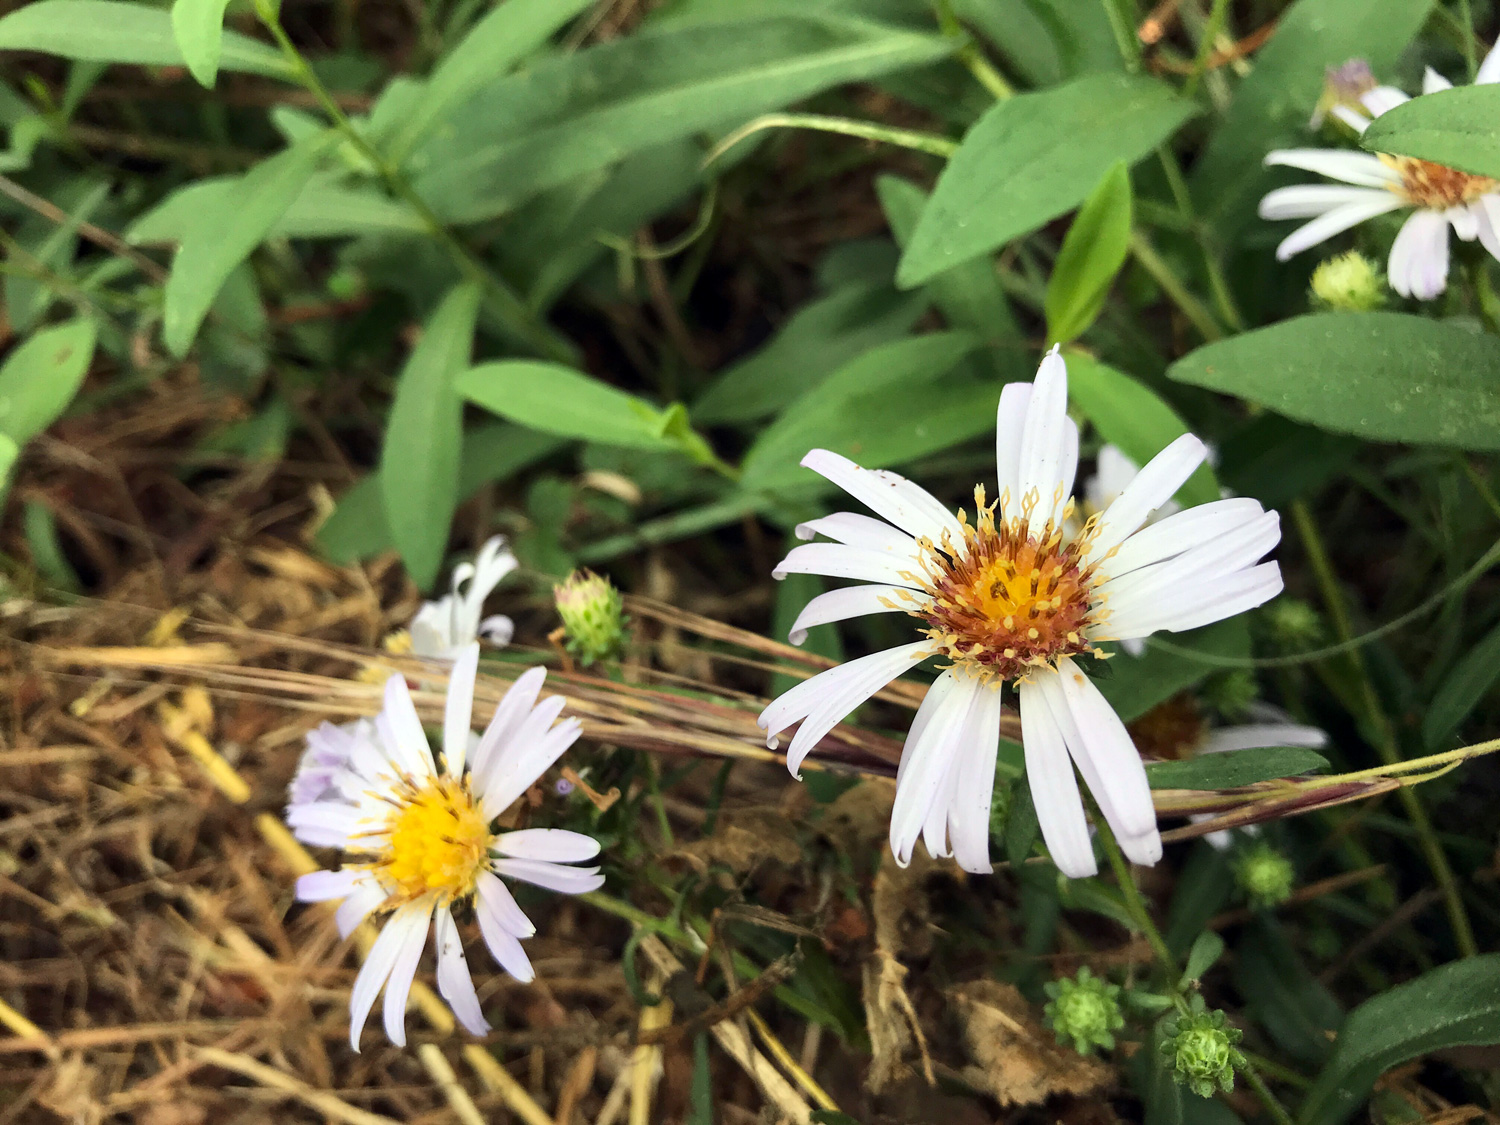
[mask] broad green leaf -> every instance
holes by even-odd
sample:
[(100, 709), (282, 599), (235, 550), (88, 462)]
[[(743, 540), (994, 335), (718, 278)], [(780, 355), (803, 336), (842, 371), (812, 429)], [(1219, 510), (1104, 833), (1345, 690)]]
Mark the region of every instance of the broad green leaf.
[(1109, 169), (1079, 210), (1065, 236), (1047, 286), (1045, 304), (1048, 343), (1068, 343), (1085, 333), (1099, 314), (1115, 278), (1126, 259), (1132, 219), (1132, 196), (1128, 168), (1122, 160)]
[(165, 287), (163, 338), (169, 350), (178, 357), (185, 356), (207, 312), (229, 274), (250, 255), (305, 187), (322, 155), (337, 137), (330, 133), (307, 140), (261, 162), (222, 193), (209, 199), (189, 220)]
[(1176, 380), (1232, 394), (1295, 419), (1369, 440), (1450, 446), (1475, 450), (1500, 450), (1500, 339), (1455, 324), (1391, 312), (1320, 314), (1300, 317), (1199, 348), (1174, 364), (1167, 374)]
[[(0, 49), (39, 51), (75, 60), (155, 66), (183, 66), (189, 64), (175, 38), (172, 15), (164, 9), (117, 0), (35, 0), (0, 18)], [(293, 69), (274, 47), (231, 31), (222, 34), (218, 68), (289, 79)]]
[(1170, 137), (1196, 109), (1163, 83), (1147, 78), (1098, 73), (1040, 92), (1019, 95), (996, 104), (971, 128), (939, 179), (902, 259), (897, 279), (902, 287), (916, 286), (966, 260), (986, 254), (1078, 205), (1116, 161), (1134, 162)]
[(1500, 626), (1497, 626), (1467, 652), (1452, 669), (1434, 697), (1423, 720), (1422, 729), (1424, 743), (1432, 750), (1440, 750), (1483, 697), (1500, 681)]
[(1194, 170), (1194, 192), (1205, 212), (1252, 219), (1255, 200), (1276, 181), (1261, 165), (1270, 149), (1307, 146), (1310, 140), (1306, 126), (1323, 90), (1326, 68), (1357, 58), (1367, 59), (1375, 76), (1389, 76), (1403, 51), (1427, 19), (1433, 0), (1297, 0), (1280, 15), (1274, 34), (1256, 54), (1253, 69), (1241, 83)]
[(1251, 1019), (1261, 1024), (1279, 1047), (1303, 1063), (1316, 1066), (1329, 1056), (1333, 1041), (1330, 1032), (1337, 1030), (1344, 1017), (1337, 1001), (1310, 970), (1299, 951), (1275, 918), (1263, 914), (1242, 932), (1231, 967), (1236, 987), (1246, 1003), (1245, 1011)]
[(454, 379), (469, 366), (480, 295), (477, 283), (465, 283), (452, 289), (424, 325), (421, 337), (399, 376), (387, 424), (379, 471), (385, 513), (392, 536), (415, 583), (425, 589), (434, 581), (446, 550), (452, 516), (459, 498), (463, 403), (454, 386)]
[(952, 6), (961, 20), (990, 39), (1010, 66), (1032, 87), (1047, 86), (1088, 71), (1119, 71), (1123, 64), (1105, 4), (1083, 0), (957, 0)]
[(91, 319), (77, 319), (40, 330), (13, 349), (0, 367), (0, 431), (20, 446), (44, 430), (69, 406), (87, 373), (93, 356), (96, 338), (96, 326)]
[(1145, 653), (1138, 658), (1119, 651), (1107, 661), (1108, 675), (1097, 680), (1096, 685), (1122, 719), (1128, 722), (1201, 680), (1214, 670), (1214, 666), (1177, 651), (1185, 649), (1220, 657), (1245, 657), (1249, 655), (1249, 634), (1244, 617), (1237, 617), (1184, 633), (1174, 633), (1160, 638), (1174, 646), (1170, 651), (1152, 638), (1147, 640)]
[(216, 81), (221, 53), (224, 12), (229, 0), (175, 0), (171, 13), (172, 29), (179, 49), (192, 75), (203, 86), (211, 89)]
[(519, 360), (484, 363), (465, 372), (455, 381), (459, 395), (499, 416), (543, 432), (611, 445), (662, 450), (676, 447), (660, 431), (662, 412), (652, 404), (569, 367), (545, 362)]
[(1189, 760), (1153, 763), (1145, 769), (1152, 789), (1220, 790), (1249, 785), (1261, 781), (1293, 776), (1328, 767), (1328, 762), (1321, 754), (1303, 747), (1267, 747), (1203, 754)]
[(1393, 1067), (1435, 1051), (1462, 1046), (1490, 1045), (1500, 1042), (1500, 954), (1491, 953), (1449, 963), (1373, 997), (1348, 1014), (1336, 1042), (1335, 1050), (1304, 1101), (1298, 1120), (1305, 1125), (1336, 1125), (1346, 1119), (1367, 1097), (1380, 1075)]
[(492, 9), (437, 66), (387, 146), (387, 156), (398, 163), (436, 122), (546, 43), (552, 35), (582, 11), (590, 7), (594, 0), (508, 0)]
[[(1081, 353), (1069, 353), (1067, 357), (1070, 399), (1106, 441), (1115, 445), (1139, 466), (1144, 466), (1158, 453), (1189, 429), (1175, 410), (1144, 384)], [(1178, 491), (1177, 498), (1185, 506), (1217, 500), (1221, 495), (1212, 469), (1205, 461)]]
[(922, 299), (895, 291), (886, 283), (847, 285), (797, 311), (768, 344), (720, 374), (693, 407), (693, 416), (706, 425), (743, 423), (774, 414), (816, 383), (868, 350), (905, 336), (924, 310)]
[(1202, 976), (1221, 958), (1225, 950), (1225, 944), (1222, 938), (1212, 931), (1204, 931), (1198, 935), (1189, 951), (1179, 987), (1184, 989), (1188, 987), (1189, 982), (1201, 980)]
[(539, 62), (526, 71), (490, 84), (451, 115), (410, 158), (417, 190), (447, 219), (465, 223), (498, 215), (546, 189), (614, 163), (640, 149), (741, 121), (843, 83), (865, 80), (897, 68), (924, 65), (953, 51), (953, 41), (938, 36), (910, 33), (851, 18), (811, 14), (790, 14), (652, 27), (614, 41)]
[[(74, 279), (79, 226), (93, 217), (96, 210), (111, 194), (110, 182), (80, 177), (63, 182), (51, 200), (68, 213), (66, 219), (56, 224), (41, 215), (28, 215), (19, 225), (16, 235), (17, 244), (47, 271), (65, 279)], [(12, 331), (23, 336), (41, 322), (60, 295), (60, 289), (43, 278), (28, 276), (21, 272), (8, 272), (4, 279), (4, 297)]]
[(766, 490), (811, 483), (815, 478), (798, 464), (811, 448), (830, 448), (876, 469), (960, 442), (993, 425), (993, 404), (987, 415), (978, 408), (997, 399), (994, 387), (965, 380), (952, 389), (934, 387), (934, 383), (974, 349), (979, 341), (970, 333), (950, 332), (918, 336), (873, 348), (842, 368), (792, 403), (758, 438), (744, 457), (742, 484), (747, 490)]
[[(425, 233), (426, 227), (407, 205), (370, 189), (344, 187), (336, 176), (316, 172), (266, 232), (264, 238), (325, 238), (378, 233)], [(134, 244), (180, 243), (198, 215), (207, 209), (224, 208), (240, 181), (238, 177), (216, 177), (198, 181), (175, 191), (155, 207), (138, 218), (126, 229), (125, 238)]]
[(1479, 175), (1500, 178), (1500, 134), (1494, 125), (1500, 118), (1500, 87), (1492, 83), (1457, 87), (1412, 99), (1375, 119), (1360, 140), (1361, 146), (1373, 152), (1414, 156)]

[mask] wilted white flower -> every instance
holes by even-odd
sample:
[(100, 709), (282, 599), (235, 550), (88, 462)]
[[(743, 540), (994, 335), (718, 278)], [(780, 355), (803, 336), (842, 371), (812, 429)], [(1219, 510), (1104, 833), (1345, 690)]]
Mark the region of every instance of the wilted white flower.
[[(1322, 149), (1290, 149), (1270, 152), (1264, 162), (1311, 171), (1343, 183), (1300, 185), (1273, 190), (1260, 201), (1259, 214), (1266, 219), (1312, 219), (1283, 240), (1277, 249), (1278, 260), (1285, 260), (1375, 216), (1400, 209), (1412, 210), (1394, 241), (1386, 267), (1390, 285), (1400, 295), (1430, 300), (1445, 290), (1449, 261), (1448, 227), (1463, 241), (1478, 240), (1493, 257), (1500, 258), (1500, 182), (1418, 158)], [(1359, 98), (1369, 117), (1341, 104), (1330, 111), (1361, 134), (1371, 119), (1410, 99), (1403, 91), (1380, 85)], [(1493, 48), (1476, 74), (1476, 85), (1500, 81), (1500, 52)], [(1424, 75), (1423, 94), (1449, 88), (1452, 84), (1429, 68)]]
[(936, 655), (952, 662), (935, 680), (912, 722), (899, 768), (889, 841), (898, 862), (906, 863), (919, 836), (933, 855), (953, 855), (968, 871), (989, 872), (989, 816), (1004, 682), (1017, 683), (1028, 778), (1044, 839), (1059, 869), (1073, 878), (1096, 873), (1096, 865), (1073, 768), (1075, 763), (1128, 856), (1149, 865), (1161, 857), (1161, 843), (1143, 764), (1121, 720), (1075, 661), (1101, 641), (1141, 638), (1157, 631), (1195, 628), (1258, 606), (1282, 590), (1279, 568), (1257, 561), (1279, 542), (1279, 519), (1251, 498), (1226, 499), (1188, 509), (1143, 528), (1206, 457), (1203, 442), (1186, 434), (1153, 459), (1102, 513), (1090, 517), (1076, 537), (1064, 535), (1078, 459), (1078, 428), (1067, 415), (1066, 366), (1055, 348), (1043, 361), (1034, 383), (1013, 383), (1002, 389), (997, 414), (997, 503), (976, 487), (976, 520), (952, 513), (924, 489), (892, 473), (867, 470), (828, 450), (813, 450), (802, 461), (883, 518), (840, 512), (798, 526), (799, 537), (836, 540), (796, 547), (775, 570), (857, 579), (869, 584), (831, 591), (809, 601), (790, 631), (795, 644), (815, 625), (872, 613), (902, 610), (921, 621), (922, 640), (842, 664), (798, 685), (767, 707), (758, 720), (774, 748), (777, 734), (800, 720), (786, 760), (794, 774), (808, 752), (844, 717), (901, 673)]
[(404, 1009), (431, 923), (435, 925), (438, 989), (464, 1027), (478, 1035), (487, 1030), (451, 908), (471, 903), (484, 941), (497, 961), (519, 981), (535, 977), (520, 941), (536, 933), (500, 876), (571, 894), (595, 890), (604, 882), (596, 867), (568, 866), (595, 858), (600, 845), (585, 834), (551, 829), (495, 830), (494, 821), (575, 742), (582, 728), (576, 717), (556, 722), (565, 702), (559, 695), (536, 703), (546, 672), (540, 667), (525, 672), (507, 692), (471, 753), (470, 725), (479, 646), (471, 642), (457, 654), (447, 693), (441, 761), (434, 758), (403, 677), (393, 675), (385, 686), (385, 707), (372, 722), (337, 728), (328, 723), (312, 734), (344, 754), (346, 763), (317, 798), (290, 804), (286, 820), (303, 843), (344, 849), (352, 858), (340, 868), (300, 877), (296, 892), (301, 901), (342, 900), (335, 919), (345, 938), (372, 912), (389, 915), (356, 980), (350, 997), (351, 1042), (355, 1048), (377, 994), (385, 987), (384, 1025), (391, 1042), (404, 1046)]
[(464, 563), (454, 568), (451, 580), (452, 592), (436, 602), (425, 602), (409, 626), (413, 653), (421, 657), (454, 659), (470, 642), (482, 638), (500, 646), (508, 645), (514, 633), (513, 623), (508, 616), (496, 615), (481, 619), (484, 602), (500, 581), (519, 565), (503, 537), (496, 535), (483, 544), (473, 563)]

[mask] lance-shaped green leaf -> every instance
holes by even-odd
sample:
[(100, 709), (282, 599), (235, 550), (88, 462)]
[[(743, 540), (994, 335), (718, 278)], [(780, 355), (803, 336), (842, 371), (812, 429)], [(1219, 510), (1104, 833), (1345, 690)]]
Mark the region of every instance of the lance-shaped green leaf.
[(163, 336), (168, 349), (176, 356), (185, 356), (204, 318), (229, 274), (257, 247), (306, 186), (323, 154), (338, 137), (332, 131), (303, 141), (259, 163), (225, 191), (208, 196), (186, 228), (165, 289)]
[(1500, 84), (1484, 84), (1452, 88), (1409, 100), (1376, 118), (1359, 141), (1369, 151), (1417, 157), (1479, 175), (1500, 179), (1500, 131), (1495, 127), (1500, 118)]
[(499, 416), (543, 432), (611, 445), (658, 450), (675, 448), (678, 444), (666, 434), (663, 412), (647, 401), (566, 366), (553, 363), (517, 360), (480, 364), (461, 374), (455, 383), (461, 396)]
[(193, 77), (206, 88), (212, 88), (216, 80), (221, 57), (224, 13), (228, 0), (175, 0), (171, 13), (172, 29), (179, 49)]
[(1303, 747), (1265, 747), (1206, 754), (1188, 760), (1156, 763), (1146, 767), (1146, 774), (1152, 789), (1216, 790), (1234, 788), (1272, 779), (1290, 777), (1327, 768), (1329, 763), (1321, 754)]
[(1422, 724), (1423, 741), (1431, 749), (1440, 750), (1471, 712), (1500, 679), (1500, 626), (1496, 626), (1453, 666), (1434, 697)]
[(434, 581), (445, 553), (452, 516), (458, 500), (462, 439), (462, 400), (454, 385), (456, 377), (469, 367), (480, 294), (476, 283), (454, 286), (423, 326), (422, 335), (399, 376), (389, 415), (378, 474), (386, 517), (392, 536), (414, 581), (424, 589)]
[[(117, 0), (36, 0), (0, 18), (0, 49), (37, 51), (81, 61), (159, 66), (181, 66), (189, 64), (174, 33), (172, 14), (164, 9)], [(221, 35), (218, 68), (289, 79), (293, 70), (279, 51), (267, 44), (231, 31)]]
[(1048, 283), (1044, 302), (1048, 343), (1068, 343), (1085, 333), (1100, 313), (1109, 290), (1127, 257), (1133, 207), (1129, 173), (1123, 160), (1110, 168), (1078, 211), (1065, 236)]
[(1500, 1043), (1500, 954), (1488, 954), (1448, 963), (1370, 999), (1350, 1013), (1339, 1032), (1334, 1051), (1302, 1105), (1298, 1120), (1305, 1125), (1339, 1125), (1365, 1100), (1382, 1072), (1439, 1049)]
[(1300, 317), (1199, 348), (1171, 366), (1170, 378), (1238, 396), (1297, 420), (1369, 440), (1450, 446), (1475, 450), (1500, 449), (1500, 339), (1451, 323), (1391, 312), (1335, 313)]
[(1116, 162), (1133, 163), (1168, 138), (1196, 109), (1161, 82), (1141, 77), (1097, 73), (1042, 92), (1019, 95), (996, 104), (971, 129), (941, 175), (901, 260), (897, 284), (914, 287), (962, 262), (987, 253), (1077, 206)]
[(89, 369), (96, 341), (96, 326), (92, 320), (80, 318), (40, 330), (15, 347), (0, 366), (0, 431), (21, 445), (45, 430), (70, 404)]

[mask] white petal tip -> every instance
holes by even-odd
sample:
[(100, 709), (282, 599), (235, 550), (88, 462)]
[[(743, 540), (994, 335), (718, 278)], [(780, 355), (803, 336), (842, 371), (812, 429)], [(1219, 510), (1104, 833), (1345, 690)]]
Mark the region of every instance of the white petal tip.
[(800, 646), (804, 644), (808, 635), (807, 629), (792, 630), (788, 635), (789, 643), (795, 646)]

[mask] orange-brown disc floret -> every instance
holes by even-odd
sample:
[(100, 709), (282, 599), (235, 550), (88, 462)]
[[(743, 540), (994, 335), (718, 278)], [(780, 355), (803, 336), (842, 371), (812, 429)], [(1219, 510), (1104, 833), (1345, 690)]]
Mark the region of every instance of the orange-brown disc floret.
[(1468, 173), (1443, 165), (1412, 157), (1396, 157), (1380, 154), (1380, 159), (1402, 177), (1399, 192), (1416, 205), (1425, 208), (1439, 210), (1470, 203), (1500, 186), (1500, 182), (1490, 178)]
[(985, 506), (983, 488), (976, 489), (977, 527), (969, 524), (963, 511), (958, 514), (965, 541), (960, 551), (947, 541), (940, 548), (924, 540), (924, 571), (921, 582), (931, 601), (911, 613), (928, 623), (927, 633), (956, 664), (967, 667), (988, 679), (1019, 680), (1037, 666), (1054, 663), (1058, 658), (1090, 651), (1088, 627), (1097, 622), (1090, 586), (1093, 570), (1082, 558), (1093, 535), (1093, 521), (1079, 535), (1064, 545), (1062, 528), (1049, 522), (1037, 536), (1028, 532), (1029, 503), (1021, 516), (996, 524), (993, 505)]

